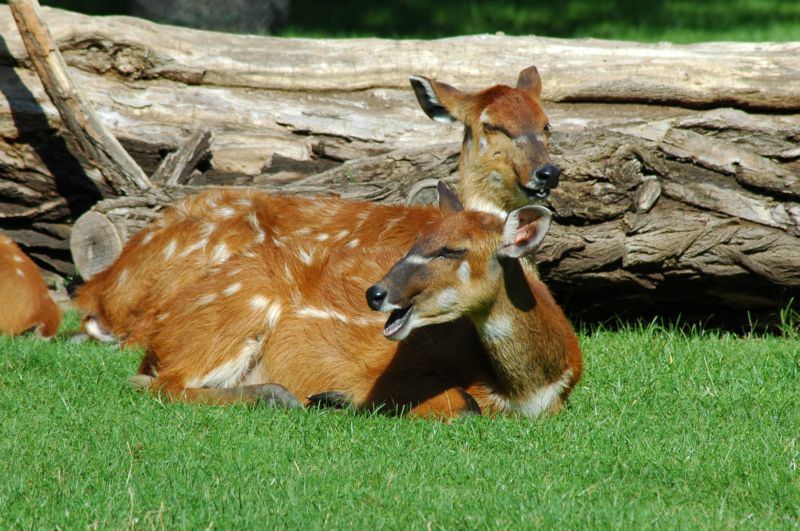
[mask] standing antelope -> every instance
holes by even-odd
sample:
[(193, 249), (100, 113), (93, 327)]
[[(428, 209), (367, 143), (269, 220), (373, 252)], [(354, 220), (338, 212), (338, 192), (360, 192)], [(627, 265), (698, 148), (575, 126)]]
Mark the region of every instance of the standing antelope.
[[(404, 409), (417, 416), (449, 417), (478, 410), (534, 417), (545, 411), (557, 411), (582, 373), (582, 360), (578, 342), (565, 316), (541, 281), (524, 273), (518, 259), (531, 254), (549, 229), (550, 211), (533, 205), (512, 211), (504, 221), (488, 213), (462, 210), (457, 198), (440, 184), (440, 208), (416, 207), (415, 213), (426, 216), (425, 228), (414, 246), (381, 281), (368, 289), (369, 279), (378, 277), (396, 261), (397, 252), (391, 248), (323, 249), (305, 261), (288, 247), (262, 245), (230, 259), (153, 313), (149, 351), (135, 380), (177, 399), (214, 402), (271, 400), (293, 405), (299, 396), (308, 405), (316, 394), (343, 396), (357, 407), (387, 406), (390, 411)], [(363, 304), (364, 289), (371, 308), (392, 312), (385, 324)]]
[[(144, 315), (159, 301), (167, 300), (198, 280), (207, 267), (222, 263), (248, 247), (266, 242), (279, 246), (295, 242), (306, 255), (314, 248), (327, 247), (364, 248), (370, 246), (407, 247), (434, 215), (413, 208), (333, 199), (307, 199), (240, 190), (213, 190), (189, 198), (174, 206), (158, 221), (144, 229), (130, 240), (120, 256), (110, 268), (89, 280), (79, 291), (75, 304), (86, 314), (85, 330), (97, 338), (143, 338), (146, 333), (136, 333)], [(442, 122), (461, 121), (464, 125), (464, 136), (459, 164), (460, 192), (468, 208), (503, 216), (509, 210), (546, 196), (558, 183), (560, 171), (550, 163), (547, 151), (549, 132), (548, 120), (539, 103), (541, 80), (535, 66), (520, 72), (516, 88), (499, 85), (474, 93), (463, 92), (447, 84), (417, 76), (410, 79), (419, 103), (429, 117)]]
[(61, 311), (52, 299), (37, 267), (12, 240), (0, 234), (0, 334), (17, 335), (30, 330), (35, 330), (40, 336), (48, 338), (56, 335), (61, 319)]

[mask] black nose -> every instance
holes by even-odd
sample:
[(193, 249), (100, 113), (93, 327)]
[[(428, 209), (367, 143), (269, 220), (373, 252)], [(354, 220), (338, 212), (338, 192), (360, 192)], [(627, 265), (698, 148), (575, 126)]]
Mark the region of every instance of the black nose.
[(366, 299), (368, 304), (371, 309), (376, 310), (380, 310), (381, 307), (387, 296), (387, 290), (379, 285), (375, 284), (369, 288), (366, 292)]
[(548, 188), (555, 188), (559, 182), (559, 177), (561, 172), (559, 168), (549, 163), (537, 169), (534, 173), (534, 177), (536, 180), (536, 184)]

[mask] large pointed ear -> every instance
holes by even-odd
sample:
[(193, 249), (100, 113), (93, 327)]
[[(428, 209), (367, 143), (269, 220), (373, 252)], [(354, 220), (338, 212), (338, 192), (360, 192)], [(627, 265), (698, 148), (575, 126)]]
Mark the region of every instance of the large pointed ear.
[(497, 252), (500, 257), (519, 258), (531, 254), (539, 245), (549, 230), (552, 217), (552, 213), (549, 209), (539, 206), (526, 206), (509, 213), (504, 225), (502, 240)]
[(534, 99), (538, 100), (541, 94), (542, 86), (541, 78), (536, 67), (532, 66), (521, 71), (518, 78), (517, 88), (525, 92)]
[(458, 198), (445, 182), (440, 180), (437, 184), (438, 200), (439, 207), (442, 212), (448, 213), (463, 211), (463, 206)]
[(422, 76), (411, 76), (409, 79), (418, 101), (423, 110), (431, 119), (445, 123), (451, 123), (459, 120), (463, 121), (461, 109), (466, 98), (466, 94), (451, 86)]

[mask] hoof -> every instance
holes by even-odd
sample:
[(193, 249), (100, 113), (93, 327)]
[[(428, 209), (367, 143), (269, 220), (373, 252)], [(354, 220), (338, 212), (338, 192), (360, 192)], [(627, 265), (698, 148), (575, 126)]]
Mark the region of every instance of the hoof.
[(142, 374), (135, 374), (129, 378), (128, 383), (135, 389), (146, 389), (150, 387), (155, 379), (153, 376)]
[(325, 391), (327, 392), (318, 393), (307, 397), (309, 401), (308, 407), (344, 409), (353, 407), (352, 399), (347, 394), (337, 391)]
[(245, 387), (247, 394), (253, 397), (259, 405), (266, 405), (274, 407), (295, 408), (303, 407), (301, 402), (286, 388), (278, 384), (259, 384)]

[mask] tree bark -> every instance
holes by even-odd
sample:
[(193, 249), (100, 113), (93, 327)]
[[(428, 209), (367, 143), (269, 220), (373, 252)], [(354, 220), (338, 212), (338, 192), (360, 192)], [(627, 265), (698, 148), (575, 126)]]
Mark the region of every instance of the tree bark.
[[(519, 70), (535, 62), (544, 80), (543, 104), (553, 126), (552, 158), (563, 170), (562, 183), (549, 200), (557, 221), (539, 256), (543, 275), (575, 307), (645, 306), (672, 302), (775, 309), (800, 292), (800, 44), (713, 43), (687, 46), (492, 36), (423, 41), (284, 39), (229, 35), (163, 26), (125, 17), (95, 18), (44, 8), (44, 17), (73, 77), (105, 123), (148, 176), (201, 127), (214, 132), (210, 162), (203, 172), (166, 177), (168, 161), (153, 181), (174, 198), (206, 185), (256, 186), (286, 193), (327, 193), (378, 201), (403, 202), (411, 191), (419, 203), (433, 196), (415, 185), (425, 178), (454, 179), (461, 130), (429, 121), (419, 109), (405, 78), (411, 74), (431, 75), (465, 89), (480, 89), (497, 82), (513, 83)], [(13, 233), (59, 272), (69, 273), (65, 241), (71, 223), (102, 196), (73, 177), (96, 171), (81, 154), (69, 150), (59, 133), (62, 123), (31, 69), (7, 8), (1, 6), (0, 87), (7, 101), (0, 108), (0, 228)], [(123, 241), (155, 215), (167, 199), (131, 197), (101, 201), (94, 210), (108, 219)], [(197, 153), (188, 147), (181, 152), (192, 160)]]

